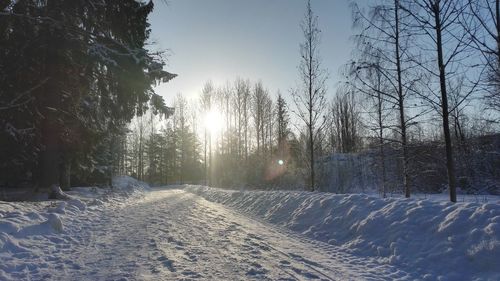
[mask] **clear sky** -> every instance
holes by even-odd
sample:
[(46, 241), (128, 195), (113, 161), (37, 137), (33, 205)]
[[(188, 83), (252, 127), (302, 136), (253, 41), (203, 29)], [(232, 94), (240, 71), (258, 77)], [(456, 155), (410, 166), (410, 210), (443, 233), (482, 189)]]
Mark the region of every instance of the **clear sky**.
[[(255, 81), (261, 80), (273, 96), (279, 88), (284, 95), (289, 95), (289, 89), (295, 86), (298, 80), (299, 44), (304, 40), (299, 26), (305, 12), (305, 0), (167, 0), (168, 4), (157, 0), (150, 21), (152, 30), (151, 39), (155, 44), (154, 49), (169, 49), (171, 54), (168, 60), (167, 70), (180, 75), (168, 83), (157, 87), (156, 91), (166, 98), (167, 104), (171, 104), (175, 95), (179, 92), (191, 99), (199, 94), (203, 85), (207, 80), (211, 80), (217, 85), (221, 85), (238, 77)], [(350, 40), (351, 32), (351, 11), (348, 0), (312, 0), (313, 11), (319, 16), (319, 25), (322, 31), (322, 40), (320, 51), (324, 66), (329, 72), (331, 77), (328, 83), (329, 95), (333, 94), (336, 83), (339, 79), (338, 72), (339, 68), (348, 61), (352, 44)]]

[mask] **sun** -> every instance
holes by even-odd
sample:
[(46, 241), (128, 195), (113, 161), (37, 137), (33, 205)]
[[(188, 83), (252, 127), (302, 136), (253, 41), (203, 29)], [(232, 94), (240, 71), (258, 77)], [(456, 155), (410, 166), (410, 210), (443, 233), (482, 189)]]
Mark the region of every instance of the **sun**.
[(205, 127), (209, 132), (213, 134), (219, 132), (223, 127), (223, 121), (224, 121), (222, 116), (218, 111), (212, 110), (206, 113), (204, 123), (205, 123)]

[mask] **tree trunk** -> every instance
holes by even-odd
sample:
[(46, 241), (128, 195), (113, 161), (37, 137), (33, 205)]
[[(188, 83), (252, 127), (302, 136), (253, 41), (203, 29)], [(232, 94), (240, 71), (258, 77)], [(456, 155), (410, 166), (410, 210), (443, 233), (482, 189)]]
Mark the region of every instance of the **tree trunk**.
[(310, 142), (309, 143), (310, 163), (311, 184), (310, 189), (311, 187), (311, 191), (314, 191), (315, 189), (315, 183), (314, 156), (314, 149), (313, 134), (313, 130), (312, 126), (309, 126), (309, 138)]
[(496, 34), (497, 52), (497, 59), (499, 67), (500, 67), (500, 0), (496, 0), (495, 5), (495, 10)]
[(205, 174), (204, 181), (204, 185), (206, 185), (208, 184), (207, 180), (208, 176), (207, 161), (207, 130), (205, 127), (204, 134), (204, 166)]
[(383, 111), (382, 113), (383, 107), (383, 103), (380, 86), (381, 86), (381, 78), (379, 72), (377, 76), (378, 80), (377, 103), (378, 107), (377, 108), (379, 132), (379, 145), (380, 157), (379, 162), (380, 160), (381, 176), (382, 176), (381, 181), (381, 190), (383, 198), (386, 198), (386, 179), (385, 156), (384, 146), (383, 121)]
[(70, 190), (71, 184), (71, 180), (70, 182), (71, 176), (71, 162), (67, 155), (66, 155), (62, 157), (62, 159), (60, 167), (60, 186), (63, 191), (67, 191)]
[(42, 148), (39, 157), (39, 185), (38, 187), (40, 192), (49, 192), (52, 185), (59, 186), (59, 165), (60, 159), (59, 140), (59, 136), (56, 123), (55, 125), (51, 116), (54, 115), (47, 112), (44, 115), (44, 119), (42, 122)]
[[(313, 52), (312, 47), (313, 43), (312, 39), (312, 26), (309, 26), (310, 32), (308, 40), (309, 52), (308, 70), (309, 70), (308, 76), (309, 80), (308, 91), (309, 89), (309, 113), (309, 141), (310, 141), (309, 145), (310, 161), (311, 187), (311, 191), (314, 191), (315, 187), (315, 182), (314, 159), (314, 136), (313, 117), (312, 119), (314, 107), (313, 106)], [(309, 24), (311, 25), (313, 19), (309, 18)], [(308, 8), (310, 14), (310, 2), (308, 2)]]
[(213, 185), (212, 180), (213, 169), (212, 162), (212, 144), (211, 140), (212, 138), (211, 133), (209, 133), (209, 182), (208, 182), (210, 187), (211, 186)]
[(449, 122), (449, 115), (447, 94), (446, 83), (446, 75), (444, 62), (443, 55), (443, 49), (442, 42), (440, 12), (439, 2), (435, 2), (434, 15), (436, 30), (437, 51), (438, 59), (438, 64), (440, 80), (441, 97), (441, 101), (443, 129), (445, 141), (446, 153), (446, 161), (450, 199), (451, 202), (457, 202), (456, 193), (456, 184), (454, 166), (452, 146), (450, 133)]
[(411, 192), (409, 178), (409, 160), (407, 142), (407, 137), (405, 116), (402, 77), (401, 63), (399, 35), (399, 0), (395, 0), (395, 40), (396, 60), (398, 91), (398, 100), (399, 114), (401, 134), (401, 140), (403, 159), (403, 184), (405, 192), (405, 197), (410, 198)]

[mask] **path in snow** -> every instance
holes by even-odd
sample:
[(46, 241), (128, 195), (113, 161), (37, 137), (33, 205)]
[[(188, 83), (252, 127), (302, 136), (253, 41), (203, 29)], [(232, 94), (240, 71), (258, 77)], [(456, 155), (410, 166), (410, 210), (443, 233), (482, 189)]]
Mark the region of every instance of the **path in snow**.
[(83, 242), (72, 246), (75, 257), (74, 263), (80, 266), (67, 267), (51, 278), (69, 280), (375, 280), (398, 279), (408, 277), (405, 273), (386, 265), (380, 265), (374, 260), (349, 255), (330, 245), (307, 239), (301, 236), (249, 218), (219, 205), (205, 200), (200, 197), (181, 190), (157, 190), (147, 193), (146, 197), (125, 208), (110, 210), (93, 226), (84, 230), (87, 234), (81, 232)]

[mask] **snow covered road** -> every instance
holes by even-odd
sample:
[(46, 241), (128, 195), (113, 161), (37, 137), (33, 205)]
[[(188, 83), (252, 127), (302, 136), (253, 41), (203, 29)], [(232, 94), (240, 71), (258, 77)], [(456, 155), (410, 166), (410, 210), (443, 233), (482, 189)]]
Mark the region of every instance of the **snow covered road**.
[(142, 199), (124, 208), (112, 210), (88, 231), (90, 236), (73, 250), (77, 266), (67, 267), (51, 278), (66, 280), (375, 280), (398, 279), (406, 277), (403, 273), (386, 265), (381, 265), (365, 258), (361, 259), (345, 254), (330, 245), (307, 239), (303, 237), (241, 215), (220, 205), (207, 201), (196, 195), (180, 190), (152, 190)]
[(402, 199), (382, 199), (361, 194), (338, 195), (334, 194), (286, 191), (251, 191), (225, 190), (200, 186), (183, 186), (178, 189), (151, 189), (145, 184), (128, 177), (119, 177), (114, 180), (114, 190), (88, 187), (76, 187), (70, 193), (70, 200), (30, 202), (0, 202), (0, 280), (350, 280), (500, 280), (500, 272), (498, 268), (500, 221), (500, 205), (493, 203), (452, 203)]

